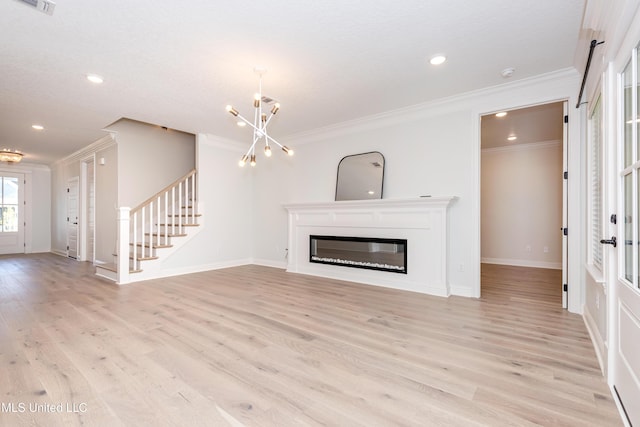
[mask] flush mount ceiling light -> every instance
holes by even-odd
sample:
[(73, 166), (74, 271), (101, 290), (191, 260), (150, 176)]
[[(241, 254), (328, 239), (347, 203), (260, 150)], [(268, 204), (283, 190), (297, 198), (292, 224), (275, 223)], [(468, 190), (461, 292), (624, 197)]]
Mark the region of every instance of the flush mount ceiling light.
[(504, 112), (499, 112), (495, 114), (496, 117), (500, 118), (504, 117), (509, 113), (502, 111)]
[(89, 81), (96, 84), (100, 84), (103, 83), (104, 79), (100, 76), (95, 74), (88, 74), (86, 77)]
[(430, 59), (430, 64), (433, 65), (440, 65), (442, 64), (446, 61), (446, 57), (443, 55), (436, 55)]
[(35, 130), (39, 131), (44, 130), (44, 127), (42, 125), (34, 124), (33, 123), (32, 128)]
[(293, 150), (279, 143), (267, 134), (267, 127), (274, 115), (280, 110), (280, 103), (275, 103), (271, 109), (269, 115), (263, 112), (263, 104), (273, 102), (272, 99), (262, 96), (262, 75), (266, 73), (266, 69), (262, 68), (255, 68), (254, 70), (259, 76), (259, 92), (255, 94), (253, 104), (255, 109), (254, 116), (254, 123), (252, 123), (245, 118), (231, 105), (226, 105), (226, 110), (231, 114), (239, 119), (238, 124), (248, 125), (253, 128), (253, 137), (251, 145), (246, 153), (239, 162), (239, 166), (244, 166), (248, 160), (252, 166), (256, 166), (256, 161), (255, 148), (257, 143), (264, 138), (265, 145), (264, 152), (267, 157), (271, 157), (271, 149), (270, 142), (276, 145), (289, 155), (293, 155)]
[(503, 78), (507, 78), (511, 77), (514, 74), (515, 70), (515, 69), (511, 67), (507, 68), (506, 68), (500, 72)]
[(513, 135), (509, 135), (511, 136), (508, 136), (507, 140), (510, 141), (515, 141), (517, 138), (517, 136)]
[(17, 163), (21, 161), (23, 157), (22, 153), (18, 151), (7, 149), (0, 149), (0, 162)]

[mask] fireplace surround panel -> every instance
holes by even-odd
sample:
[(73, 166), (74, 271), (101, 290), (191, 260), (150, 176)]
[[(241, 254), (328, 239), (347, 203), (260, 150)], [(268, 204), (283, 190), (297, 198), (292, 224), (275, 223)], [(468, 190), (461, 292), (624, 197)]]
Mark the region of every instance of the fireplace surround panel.
[[(407, 199), (389, 199), (298, 203), (284, 205), (288, 212), (288, 244), (287, 271), (393, 288), (442, 296), (450, 295), (447, 277), (448, 263), (448, 207), (457, 197), (422, 197)], [(329, 254), (314, 254), (310, 236), (320, 236), (324, 238), (319, 249), (331, 250), (346, 236), (353, 241), (341, 250), (351, 250), (351, 256), (359, 257), (364, 250), (356, 244), (363, 238), (366, 242), (366, 253), (371, 251), (380, 256), (396, 251), (404, 257), (404, 271), (399, 272), (369, 268), (347, 268), (343, 263), (336, 265), (331, 258), (343, 259)], [(383, 245), (385, 239), (410, 241), (410, 251), (405, 244), (403, 253), (394, 246), (392, 250)], [(382, 240), (378, 243), (368, 241), (371, 237)], [(330, 258), (312, 260), (313, 255), (319, 258)], [(356, 258), (355, 263), (361, 262)]]

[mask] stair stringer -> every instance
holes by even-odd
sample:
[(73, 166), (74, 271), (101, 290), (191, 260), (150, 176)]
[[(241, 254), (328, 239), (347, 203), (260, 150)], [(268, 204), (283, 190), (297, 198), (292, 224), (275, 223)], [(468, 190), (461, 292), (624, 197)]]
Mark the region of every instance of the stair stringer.
[(131, 283), (141, 281), (173, 276), (173, 274), (163, 270), (163, 265), (168, 258), (179, 251), (195, 236), (203, 230), (205, 221), (204, 222), (204, 215), (198, 218), (198, 226), (184, 227), (184, 236), (171, 237), (171, 247), (156, 249), (157, 259), (141, 261), (141, 272), (129, 273), (129, 279), (126, 283)]

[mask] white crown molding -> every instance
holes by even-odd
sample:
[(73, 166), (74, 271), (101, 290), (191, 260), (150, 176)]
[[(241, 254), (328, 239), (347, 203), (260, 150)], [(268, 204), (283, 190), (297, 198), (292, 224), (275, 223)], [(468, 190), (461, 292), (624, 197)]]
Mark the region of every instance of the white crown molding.
[(467, 108), (471, 100), (479, 98), (502, 93), (539, 84), (556, 81), (573, 80), (580, 77), (575, 68), (571, 67), (531, 77), (509, 82), (432, 101), (339, 123), (309, 131), (282, 137), (281, 140), (292, 147), (370, 130), (374, 130), (396, 124), (409, 122), (428, 117), (458, 110), (462, 108)]
[(101, 138), (89, 145), (77, 151), (66, 157), (54, 162), (53, 166), (64, 165), (85, 159), (94, 153), (100, 150), (105, 149), (111, 146), (116, 144), (115, 137), (115, 132), (108, 130), (109, 134)]
[(217, 135), (211, 134), (207, 134), (198, 133), (196, 136), (196, 141), (197, 143), (234, 152), (243, 153), (248, 149), (248, 145), (240, 145), (243, 144), (239, 141), (221, 137)]
[(487, 148), (484, 148), (481, 150), (482, 154), (488, 153), (503, 152), (511, 152), (526, 151), (535, 150), (559, 147), (563, 142), (559, 140), (553, 140), (551, 141), (544, 141), (531, 143), (521, 144), (516, 144), (507, 146)]

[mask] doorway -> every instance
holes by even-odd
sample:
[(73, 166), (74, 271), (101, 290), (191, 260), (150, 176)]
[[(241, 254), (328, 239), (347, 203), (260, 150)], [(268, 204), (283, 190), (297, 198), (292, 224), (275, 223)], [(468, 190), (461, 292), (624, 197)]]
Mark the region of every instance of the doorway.
[(0, 171), (0, 254), (12, 254), (25, 252), (25, 245), (24, 220), (25, 216), (24, 193), (24, 174), (4, 172)]
[(74, 259), (78, 259), (79, 245), (78, 233), (79, 229), (79, 178), (78, 176), (68, 179), (67, 194), (67, 256)]
[[(516, 269), (523, 275), (535, 275), (547, 271), (544, 276), (552, 279), (555, 291), (549, 293), (547, 284), (540, 283), (540, 292), (547, 295), (556, 304), (566, 308), (567, 299), (566, 274), (566, 181), (564, 173), (566, 169), (566, 102), (562, 101), (488, 114), (481, 117), (481, 271), (490, 269), (493, 277), (501, 272), (512, 277)], [(486, 284), (482, 282), (487, 274), (481, 274), (481, 289)]]

